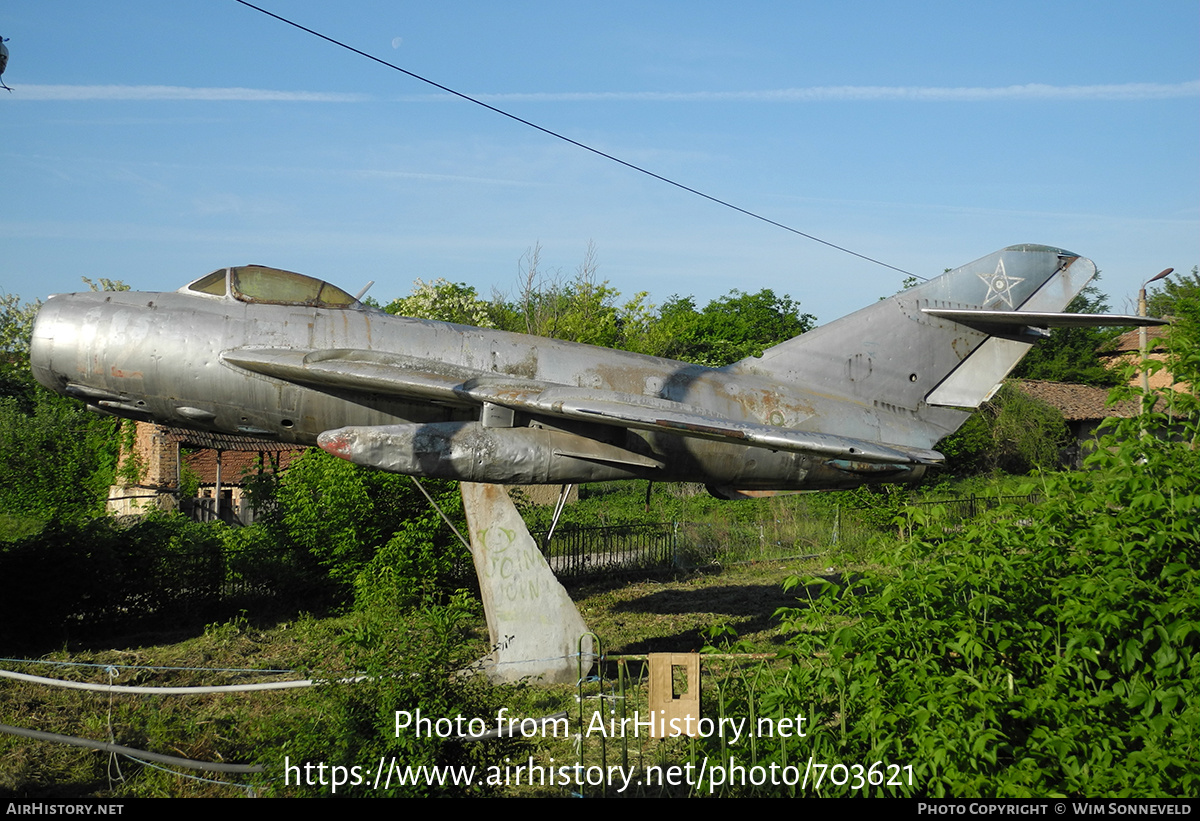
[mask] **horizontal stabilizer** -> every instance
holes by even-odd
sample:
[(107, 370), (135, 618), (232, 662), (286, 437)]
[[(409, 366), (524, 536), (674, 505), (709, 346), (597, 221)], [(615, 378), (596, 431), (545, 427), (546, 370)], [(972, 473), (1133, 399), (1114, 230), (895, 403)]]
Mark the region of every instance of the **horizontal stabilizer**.
[(1013, 311), (922, 308), (923, 313), (952, 321), (987, 332), (997, 329), (1028, 327), (1041, 328), (1117, 327), (1122, 326), (1156, 326), (1168, 324), (1164, 319), (1131, 315), (1066, 313), (1058, 312)]

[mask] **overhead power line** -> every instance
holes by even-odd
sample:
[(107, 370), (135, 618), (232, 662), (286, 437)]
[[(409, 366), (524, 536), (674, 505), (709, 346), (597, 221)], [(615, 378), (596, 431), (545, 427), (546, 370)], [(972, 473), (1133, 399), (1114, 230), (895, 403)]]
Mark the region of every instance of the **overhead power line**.
[(467, 101), (548, 135), (707, 200), (828, 247), (906, 275), (926, 279), (906, 270), (810, 234), (691, 187), (525, 119), (464, 93), (460, 92), (324, 34), (244, 0), (236, 0), (236, 2), (318, 38), (459, 98)]

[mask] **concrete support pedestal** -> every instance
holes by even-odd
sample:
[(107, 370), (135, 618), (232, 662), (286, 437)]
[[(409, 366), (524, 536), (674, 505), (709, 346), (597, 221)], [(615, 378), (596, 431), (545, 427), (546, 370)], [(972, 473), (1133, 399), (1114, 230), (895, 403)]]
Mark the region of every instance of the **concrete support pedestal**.
[[(574, 683), (578, 677), (579, 639), (588, 631), (575, 605), (550, 569), (503, 486), (462, 482), (461, 489), (469, 530), (470, 544), (494, 651), (483, 662), (485, 672), (493, 682), (514, 682), (531, 677), (547, 683)], [(591, 641), (584, 641), (584, 675), (590, 670)]]

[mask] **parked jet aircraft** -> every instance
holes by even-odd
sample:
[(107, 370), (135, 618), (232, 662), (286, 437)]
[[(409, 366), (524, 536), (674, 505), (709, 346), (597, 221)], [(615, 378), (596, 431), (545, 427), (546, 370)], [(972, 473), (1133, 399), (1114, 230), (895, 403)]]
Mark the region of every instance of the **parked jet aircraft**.
[(1004, 249), (730, 366), (719, 369), (545, 338), (387, 315), (330, 284), (300, 274), (254, 265), (217, 270), (171, 293), (105, 292), (53, 296), (39, 312), (33, 334), (32, 365), (39, 382), (108, 413), (170, 425), (316, 445), (352, 461), (404, 474), (487, 483), (567, 483), (634, 478), (705, 482), (716, 495), (730, 498), (761, 491), (847, 488), (866, 483), (914, 480), (943, 457), (930, 449), (985, 400), (1047, 327), (1062, 325), (1162, 324), (1158, 320), (1059, 313), (1096, 272), (1091, 260), (1038, 244)]

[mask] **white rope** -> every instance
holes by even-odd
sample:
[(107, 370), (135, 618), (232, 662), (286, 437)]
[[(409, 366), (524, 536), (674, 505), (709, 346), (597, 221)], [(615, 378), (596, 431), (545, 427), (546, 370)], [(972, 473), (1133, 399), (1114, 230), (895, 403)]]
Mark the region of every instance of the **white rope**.
[[(88, 691), (125, 694), (184, 695), (241, 692), (301, 688), (336, 682), (329, 680), (316, 680), (310, 679), (294, 681), (269, 682), (253, 684), (210, 686), (176, 687), (146, 686), (128, 686), (69, 681), (18, 673), (0, 669), (0, 676), (26, 682)], [(368, 677), (362, 676), (337, 680), (336, 683), (352, 683), (364, 680)]]
[(249, 765), (220, 762), (206, 762), (155, 753), (108, 742), (99, 742), (92, 740), (0, 724), (0, 732), (17, 736), (99, 750), (130, 757), (139, 757), (172, 765), (191, 769), (217, 772), (250, 773), (264, 772), (265, 767), (261, 765)]

